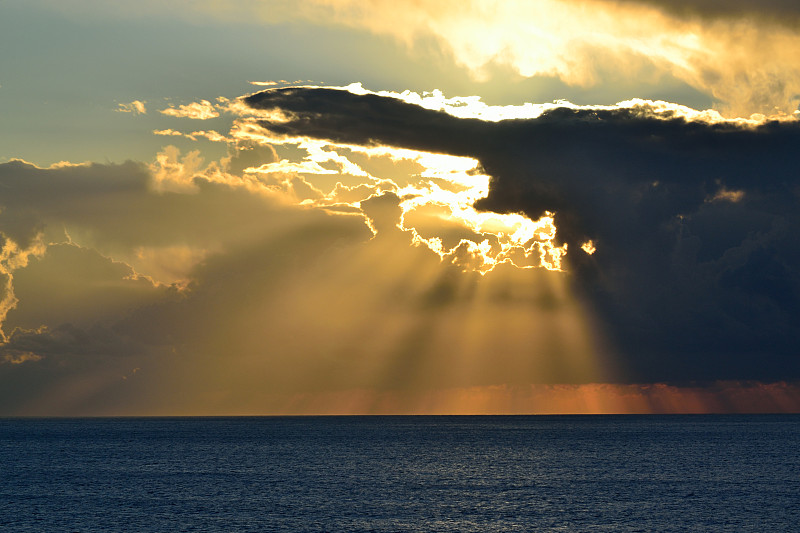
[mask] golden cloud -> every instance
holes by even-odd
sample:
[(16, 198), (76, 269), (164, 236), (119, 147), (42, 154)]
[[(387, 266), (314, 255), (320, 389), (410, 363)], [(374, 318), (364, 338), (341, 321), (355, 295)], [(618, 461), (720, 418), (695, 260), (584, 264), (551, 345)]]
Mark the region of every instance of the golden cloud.
[[(441, 258), (466, 270), (474, 270), (485, 274), (501, 264), (507, 263), (522, 268), (541, 267), (559, 271), (568, 246), (555, 244), (556, 230), (551, 213), (534, 221), (522, 215), (478, 212), (473, 204), (488, 195), (490, 176), (481, 173), (478, 159), (382, 146), (358, 146), (304, 138), (277, 136), (253, 123), (246, 126), (243, 120), (233, 131), (233, 136), (244, 141), (256, 141), (266, 145), (291, 145), (307, 154), (301, 161), (280, 160), (249, 168), (245, 172), (261, 176), (264, 183), (276, 182), (274, 175), (298, 173), (309, 177), (311, 187), (318, 195), (302, 197), (303, 206), (328, 208), (341, 204), (343, 196), (349, 197), (348, 205), (362, 211), (361, 203), (391, 192), (398, 198), (398, 219), (389, 225), (408, 233), (414, 245), (427, 247)], [(408, 177), (405, 185), (373, 176), (352, 160), (359, 154), (374, 157), (389, 157), (393, 162), (412, 161), (420, 167), (420, 173)], [(325, 195), (314, 185), (312, 175), (352, 176), (359, 179), (355, 185), (349, 187), (339, 183)], [(460, 236), (447, 242), (441, 235), (442, 228), (447, 227)], [(290, 191), (286, 180), (277, 180), (283, 191)], [(366, 222), (375, 235), (379, 231), (367, 216)], [(420, 225), (430, 227), (434, 231), (423, 231)]]
[(146, 114), (146, 109), (145, 102), (137, 100), (127, 103), (122, 103), (118, 104), (116, 111), (121, 112), (136, 114)]
[(723, 18), (682, 17), (653, 3), (557, 0), (526, 1), (522, 0), (495, 1), (485, 0), (398, 3), (387, 0), (377, 0), (366, 3), (353, 0), (308, 0), (306, 14), (322, 24), (327, 20), (392, 36), (412, 47), (419, 39), (432, 36), (451, 52), (456, 62), (470, 70), (478, 78), (486, 78), (491, 64), (507, 65), (523, 76), (554, 76), (571, 85), (588, 86), (615, 79), (640, 79), (654, 68), (657, 76), (667, 74), (711, 95), (719, 101), (719, 107), (726, 115), (746, 117), (753, 113), (773, 114), (795, 112), (800, 88), (800, 35), (791, 27), (770, 18), (733, 13)]
[(181, 118), (189, 118), (199, 120), (205, 120), (218, 117), (219, 113), (211, 103), (207, 99), (200, 102), (194, 102), (176, 107), (170, 107), (159, 112), (169, 116)]

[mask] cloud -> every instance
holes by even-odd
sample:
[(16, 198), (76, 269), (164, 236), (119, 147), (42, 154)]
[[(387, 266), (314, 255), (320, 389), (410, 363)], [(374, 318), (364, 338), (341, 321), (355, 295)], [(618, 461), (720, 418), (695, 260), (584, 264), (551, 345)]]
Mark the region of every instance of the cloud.
[[(745, 18), (754, 19), (763, 19), (770, 22), (784, 24), (794, 28), (800, 21), (800, 9), (797, 4), (791, 0), (765, 0), (756, 4), (747, 0), (729, 0), (721, 3), (715, 0), (622, 0), (623, 3), (638, 4), (652, 6), (666, 11), (682, 18), (695, 18), (699, 17), (706, 20), (733, 20)], [(609, 0), (614, 2), (619, 0)]]
[(247, 168), (253, 168), (276, 161), (278, 157), (274, 147), (268, 144), (267, 145), (250, 142), (237, 142), (229, 152), (228, 156), (222, 160), (223, 168), (232, 174), (242, 176)]
[[(382, 121), (391, 115), (398, 120), (412, 120), (415, 113), (429, 113), (419, 106), (364, 91), (358, 85), (359, 95), (343, 89), (303, 88), (301, 92), (318, 90), (328, 101), (324, 113), (320, 108), (313, 111), (320, 120), (343, 121), (329, 140), (315, 140), (292, 128), (294, 123), (305, 120), (303, 113), (295, 113), (290, 102), (253, 107), (253, 112), (259, 119), (239, 123), (232, 136), (282, 144), (295, 144), (309, 153), (303, 162), (282, 161), (251, 170), (255, 172), (288, 171), (310, 174), (336, 174), (335, 165), (344, 174), (360, 177), (357, 187), (337, 186), (330, 195), (313, 203), (318, 206), (335, 204), (364, 191), (359, 203), (390, 190), (402, 198), (400, 205), (402, 214), (398, 227), (410, 233), (416, 244), (426, 246), (445, 260), (485, 273), (504, 263), (527, 268), (538, 266), (559, 270), (565, 249), (555, 245), (551, 214), (544, 212), (532, 219), (512, 213), (479, 213), (472, 206), (488, 194), (490, 177), (481, 172), (476, 158), (432, 153), (419, 144), (411, 144), (399, 149), (379, 145), (378, 136), (371, 140), (363, 140), (356, 124), (352, 129), (353, 137), (347, 135), (351, 130), (345, 123), (359, 118), (350, 115), (347, 107), (362, 98), (386, 117), (374, 117)], [(405, 179), (405, 187), (391, 180), (381, 180), (369, 174), (337, 150), (376, 156), (389, 156), (393, 161), (412, 160), (422, 168), (417, 178)], [(270, 98), (304, 98), (296, 89), (270, 92)], [(451, 225), (446, 239), (440, 231), (424, 231), (424, 225), (440, 229), (444, 225)], [(447, 113), (433, 114), (444, 122), (456, 120)], [(240, 100), (238, 108), (252, 103), (255, 96)], [(259, 130), (259, 123), (268, 124), (268, 128)], [(435, 135), (435, 127), (429, 132)]]
[(146, 114), (146, 109), (145, 102), (137, 100), (127, 103), (122, 103), (118, 104), (117, 112), (123, 112), (135, 114)]
[(270, 25), (298, 21), (325, 26), (340, 25), (393, 38), (407, 46), (409, 53), (426, 61), (431, 49), (438, 46), (437, 61), (447, 57), (470, 72), (477, 79), (488, 80), (499, 70), (511, 70), (524, 77), (553, 77), (573, 86), (589, 87), (620, 83), (656, 85), (663, 81), (678, 80), (714, 98), (724, 115), (747, 117), (753, 114), (791, 113), (797, 110), (800, 92), (800, 17), (796, 3), (789, 0), (769, 0), (764, 2), (700, 0), (541, 0), (534, 2), (523, 0), (478, 0), (399, 3), (388, 0), (376, 0), (366, 3), (353, 0), (319, 0), (254, 2), (241, 0), (227, 3), (197, 2), (167, 7), (149, 0), (137, 3), (137, 8), (110, 7), (96, 0), (73, 1), (68, 9), (51, 0), (44, 3), (73, 17), (109, 16), (114, 17), (176, 17), (196, 22), (231, 20)]
[[(98, 378), (111, 388), (115, 380), (106, 375), (109, 371), (116, 377), (130, 361), (144, 356), (153, 349), (148, 345), (148, 336), (119, 327), (119, 321), (134, 309), (169, 299), (176, 291), (138, 275), (127, 265), (102, 256), (94, 250), (66, 243), (50, 245), (36, 256), (29, 258), (26, 265), (15, 270), (13, 280), (15, 304), (4, 318), (2, 325), (5, 332), (0, 347), (0, 409), (7, 412), (28, 403), (46, 399), (52, 393), (65, 401), (63, 408), (69, 409), (70, 400), (53, 391), (63, 386), (72, 387)], [(56, 400), (50, 408), (57, 412), (60, 408)]]
[[(208, 163), (197, 153), (166, 147), (149, 163), (58, 165), (45, 169), (17, 160), (0, 164), (0, 212), (3, 340), (0, 344), (0, 411), (11, 414), (293, 413), (292, 400), (357, 397), (358, 412), (376, 412), (382, 400), (408, 413), (427, 398), (455, 401), (466, 394), (502, 396), (531, 385), (573, 384), (563, 394), (549, 390), (507, 395), (590, 408), (567, 399), (585, 393), (587, 402), (631, 400), (644, 411), (689, 404), (707, 384), (732, 383), (726, 398), (756, 379), (751, 396), (768, 400), (785, 389), (790, 407), (800, 371), (794, 349), (798, 339), (798, 192), (791, 154), (800, 134), (797, 121), (732, 120), (659, 102), (632, 101), (615, 106), (527, 106), (529, 117), (500, 121), (489, 108), (479, 111), (494, 120), (456, 117), (431, 100), (429, 109), (391, 96), (307, 87), (276, 89), (242, 98), (225, 157)], [(545, 270), (544, 244), (561, 251), (563, 273)], [(590, 240), (595, 249), (591, 256), (579, 248)], [(604, 390), (601, 382), (628, 384)], [(668, 383), (650, 391), (644, 383)]]
[(153, 134), (164, 136), (179, 136), (187, 138), (194, 141), (198, 140), (198, 137), (202, 137), (207, 139), (212, 142), (227, 142), (231, 139), (229, 139), (215, 130), (207, 130), (209, 131), (202, 130), (189, 133), (184, 133), (171, 129), (166, 129), (162, 130), (153, 130)]
[(8, 316), (3, 326), (7, 331), (20, 330), (34, 331), (42, 325), (58, 325), (69, 323), (80, 326), (91, 325), (97, 321), (97, 310), (102, 309), (107, 320), (122, 316), (129, 311), (146, 303), (159, 293), (165, 290), (146, 277), (137, 274), (129, 265), (104, 257), (94, 250), (67, 243), (50, 245), (37, 256), (29, 258), (27, 265), (14, 273), (14, 290), (19, 302)]
[(18, 364), (22, 364), (29, 361), (40, 361), (43, 357), (31, 352), (23, 351), (18, 353), (6, 353), (3, 357), (2, 363)]
[[(14, 309), (19, 301), (15, 293), (14, 280), (15, 271), (28, 265), (31, 258), (44, 253), (45, 248), (40, 239), (33, 238), (26, 246), (22, 247), (6, 235), (0, 235), (3, 245), (0, 251), (0, 278), (2, 282), (0, 289), (0, 327), (10, 311)], [(4, 342), (7, 338), (4, 332), (0, 328), (0, 341)], [(26, 357), (18, 360), (25, 361)]]
[[(4, 192), (0, 202), (0, 231), (16, 250), (12, 257), (18, 257), (22, 250), (34, 250), (38, 243), (71, 242), (95, 249), (105, 256), (117, 258), (133, 266), (138, 272), (149, 275), (155, 270), (164, 271), (155, 261), (160, 250), (167, 254), (171, 270), (175, 270), (176, 249), (186, 247), (206, 253), (263, 236), (294, 222), (295, 216), (272, 190), (251, 179), (230, 173), (243, 156), (233, 147), (225, 167), (213, 162), (206, 166), (198, 152), (183, 154), (173, 147), (166, 147), (151, 164), (129, 162), (118, 165), (88, 164), (43, 168), (18, 160), (0, 164), (0, 179)], [(191, 252), (181, 256), (200, 257), (204, 254)], [(253, 152), (254, 161), (265, 152)], [(167, 283), (180, 280), (159, 279)]]
[[(364, 202), (362, 208), (380, 233), (373, 236), (359, 210), (331, 212), (277, 201), (271, 185), (226, 173), (275, 157), (273, 147), (242, 143), (220, 162), (202, 168), (191, 155), (165, 149), (161, 163), (145, 164), (63, 166), (44, 169), (19, 161), (0, 165), (0, 180), (6, 193), (0, 215), (1, 231), (19, 226), (19, 236), (31, 235), (30, 246), (42, 241), (44, 250), (24, 262), (16, 255), (11, 286), (16, 296), (3, 325), (6, 334), (0, 354), (0, 411), (15, 414), (149, 413), (274, 411), (290, 395), (340, 391), (352, 387), (380, 390), (428, 390), (444, 383), (453, 386), (554, 379), (583, 381), (600, 376), (595, 366), (580, 363), (590, 349), (589, 333), (573, 316), (575, 303), (549, 282), (510, 293), (508, 286), (520, 286), (519, 270), (499, 267), (490, 279), (443, 262), (426, 248), (412, 246), (411, 236), (395, 227), (399, 197), (388, 194)], [(193, 176), (194, 189), (165, 190), (154, 185), (159, 169), (182, 176), (168, 180), (182, 183)], [(175, 271), (173, 261), (186, 261), (180, 279), (160, 277)], [(554, 333), (567, 327), (571, 334), (557, 340)], [(211, 181), (218, 171), (227, 181)], [(537, 347), (535, 338), (551, 340)], [(297, 194), (300, 181), (290, 181)]]
[(207, 99), (200, 102), (195, 102), (177, 107), (170, 107), (166, 109), (160, 110), (160, 113), (171, 116), (181, 118), (187, 118), (199, 120), (204, 120), (219, 117), (219, 113), (211, 103)]
[(181, 132), (171, 129), (164, 129), (162, 130), (153, 130), (153, 134), (155, 135), (168, 136), (183, 136), (185, 135)]
[[(619, 348), (632, 380), (796, 379), (800, 374), (795, 348), (800, 337), (800, 258), (798, 251), (800, 186), (794, 171), (794, 148), (800, 140), (800, 122), (792, 120), (751, 122), (693, 119), (642, 101), (604, 108), (571, 106), (544, 111), (538, 118), (492, 122), (457, 118), (440, 111), (427, 110), (393, 98), (333, 89), (291, 88), (261, 92), (242, 100), (257, 112), (279, 110), (286, 119), (276, 122), (255, 119), (258, 126), (276, 136), (317, 138), (344, 144), (381, 145), (474, 157), (491, 179), (488, 195), (475, 204), (481, 210), (497, 213), (523, 213), (533, 220), (554, 211), (558, 239), (570, 246), (566, 260), (570, 278)], [(591, 255), (578, 251), (589, 239), (597, 250)]]
[[(315, 221), (324, 237), (333, 235), (319, 218), (328, 216), (286, 207), (269, 188), (225, 172), (271, 152), (252, 147), (232, 150), (229, 157), (203, 168), (196, 152), (184, 155), (169, 147), (152, 166), (134, 163), (119, 165), (86, 164), (40, 168), (19, 160), (0, 164), (0, 182), (5, 192), (0, 205), (0, 235), (4, 244), (0, 260), (0, 272), (3, 276), (0, 353), (0, 411), (8, 413), (44, 405), (45, 412), (74, 412), (82, 402), (113, 397), (122, 376), (130, 376), (131, 368), (154, 369), (166, 364), (162, 377), (186, 382), (173, 358), (193, 356), (179, 348), (188, 344), (212, 361), (217, 353), (193, 342), (205, 330), (204, 340), (218, 346), (226, 321), (219, 313), (244, 317), (236, 312), (240, 295), (252, 291), (253, 275), (268, 271), (264, 266), (275, 262), (274, 253), (287, 253), (277, 245), (269, 248), (255, 263), (230, 285), (204, 286), (199, 265), (215, 256), (243, 257), (233, 252), (272, 240), (289, 228)], [(345, 221), (358, 237), (369, 233), (360, 219), (346, 217)], [(219, 288), (235, 292), (222, 300), (230, 309), (213, 308)], [(309, 237), (297, 232), (297, 242), (283, 241), (284, 247), (309, 247)], [(128, 380), (128, 390), (144, 379), (162, 379), (143, 372)], [(273, 284), (267, 276), (256, 281), (269, 286)], [(226, 268), (241, 268), (234, 259)], [(147, 395), (137, 388), (139, 401)]]
[(194, 131), (186, 136), (192, 140), (197, 140), (198, 137), (203, 137), (212, 142), (227, 142), (231, 139), (229, 139), (215, 130), (202, 130), (198, 131)]
[(555, 77), (571, 85), (586, 87), (618, 80), (658, 79), (662, 76), (672, 76), (714, 97), (727, 116), (748, 116), (752, 113), (791, 113), (797, 109), (800, 92), (800, 38), (796, 31), (798, 12), (796, 6), (778, 0), (762, 4), (738, 2), (667, 2), (651, 1), (561, 0), (492, 2), (488, 0), (424, 2), (409, 5), (380, 0), (365, 4), (349, 0), (323, 0), (307, 2), (306, 17), (318, 23), (338, 23), (394, 37), (411, 47), (432, 36), (452, 55), (454, 60), (480, 78), (488, 78), (492, 65), (507, 65), (524, 77), (543, 76)]

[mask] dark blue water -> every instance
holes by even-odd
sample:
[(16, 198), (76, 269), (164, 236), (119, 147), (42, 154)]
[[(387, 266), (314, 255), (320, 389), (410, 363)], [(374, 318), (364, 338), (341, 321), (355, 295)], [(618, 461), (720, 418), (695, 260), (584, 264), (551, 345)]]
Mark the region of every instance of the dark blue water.
[(293, 532), (422, 531), (728, 531), (779, 532), (800, 530), (800, 415), (754, 416), (466, 417), (345, 417), (133, 419), (0, 419), (0, 531), (75, 532), (289, 531)]

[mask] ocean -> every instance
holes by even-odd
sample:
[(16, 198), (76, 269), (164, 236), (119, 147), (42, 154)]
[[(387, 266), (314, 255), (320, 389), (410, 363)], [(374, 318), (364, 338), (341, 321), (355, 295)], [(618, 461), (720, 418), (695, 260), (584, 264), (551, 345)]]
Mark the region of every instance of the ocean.
[(460, 416), (0, 419), (0, 531), (5, 532), (455, 532), (598, 532), (730, 531), (762, 533), (800, 531), (800, 415), (672, 415), (668, 416)]

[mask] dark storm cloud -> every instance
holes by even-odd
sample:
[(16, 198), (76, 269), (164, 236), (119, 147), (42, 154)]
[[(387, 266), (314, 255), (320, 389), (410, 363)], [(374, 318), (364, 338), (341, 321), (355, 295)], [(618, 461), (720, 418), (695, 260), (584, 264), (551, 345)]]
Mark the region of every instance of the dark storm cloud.
[(701, 17), (705, 19), (720, 19), (724, 20), (737, 19), (765, 19), (786, 24), (797, 24), (800, 20), (800, 4), (793, 0), (763, 0), (756, 2), (749, 0), (602, 0), (610, 3), (629, 4), (639, 4), (656, 7), (668, 13), (686, 18), (693, 17)]
[[(435, 112), (395, 99), (371, 94), (357, 95), (344, 90), (320, 88), (286, 88), (258, 93), (244, 98), (243, 102), (255, 109), (280, 110), (288, 113), (289, 122), (278, 122), (262, 121), (262, 125), (277, 134), (299, 135), (332, 140), (343, 143), (366, 144), (394, 144), (422, 150), (434, 143), (442, 136), (464, 127), (466, 123), (443, 112)], [(425, 130), (416, 130), (409, 125), (424, 124)], [(480, 121), (469, 121), (474, 126), (479, 126)]]
[[(631, 380), (798, 379), (800, 374), (800, 186), (796, 150), (800, 143), (800, 122), (769, 122), (757, 127), (688, 121), (676, 114), (658, 117), (646, 107), (610, 109), (555, 109), (536, 119), (493, 122), (457, 118), (390, 98), (327, 89), (293, 88), (261, 92), (244, 100), (255, 109), (281, 109), (292, 119), (282, 123), (259, 122), (274, 133), (329, 139), (338, 142), (387, 145), (476, 157), (493, 180), (490, 193), (477, 207), (502, 213), (521, 212), (537, 219), (545, 210), (555, 211), (560, 238), (570, 244), (568, 263), (577, 292), (583, 294), (623, 353)], [(586, 239), (593, 239), (599, 250), (590, 257), (577, 248)]]

